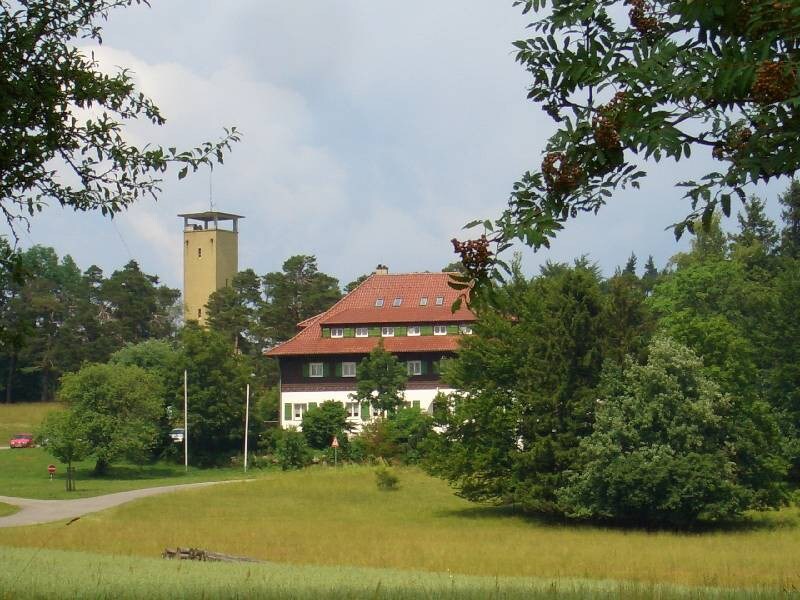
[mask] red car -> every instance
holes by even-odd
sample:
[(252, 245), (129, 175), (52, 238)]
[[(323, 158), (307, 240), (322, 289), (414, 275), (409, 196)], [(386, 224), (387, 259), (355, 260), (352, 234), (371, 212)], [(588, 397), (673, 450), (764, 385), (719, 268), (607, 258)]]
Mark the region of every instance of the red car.
[(34, 437), (32, 434), (26, 433), (19, 434), (15, 434), (12, 438), (9, 443), (10, 448), (30, 448), (35, 446)]

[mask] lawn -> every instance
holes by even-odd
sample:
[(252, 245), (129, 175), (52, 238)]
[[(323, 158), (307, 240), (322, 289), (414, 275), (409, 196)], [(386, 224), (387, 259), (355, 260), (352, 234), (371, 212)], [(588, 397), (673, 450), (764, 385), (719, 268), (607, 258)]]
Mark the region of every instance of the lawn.
[(604, 580), (651, 585), (705, 586), (731, 588), (767, 588), (774, 591), (800, 588), (797, 558), (800, 554), (800, 517), (796, 508), (758, 517), (746, 528), (705, 533), (652, 532), (546, 523), (461, 500), (442, 482), (413, 469), (400, 470), (401, 488), (394, 492), (377, 491), (373, 470), (367, 467), (319, 468), (289, 473), (272, 472), (252, 481), (149, 498), (85, 517), (67, 527), (62, 523), (0, 530), (0, 545), (85, 551), (105, 555), (158, 557), (165, 547), (199, 547), (282, 564), (369, 568), (449, 573), (458, 580), (464, 576)]
[(0, 502), (0, 517), (8, 516), (17, 512), (18, 508), (15, 506)]
[(41, 403), (22, 403), (0, 404), (0, 446), (7, 446), (10, 439), (15, 433), (35, 433), (47, 412), (61, 409), (61, 404), (53, 402)]

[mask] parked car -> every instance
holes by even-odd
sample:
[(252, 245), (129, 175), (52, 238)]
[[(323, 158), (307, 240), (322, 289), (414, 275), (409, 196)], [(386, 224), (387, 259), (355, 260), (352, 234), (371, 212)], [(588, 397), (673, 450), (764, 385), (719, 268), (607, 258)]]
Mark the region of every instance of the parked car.
[(19, 434), (15, 434), (11, 439), (9, 443), (10, 448), (30, 448), (35, 447), (34, 436), (29, 433), (21, 433)]
[(171, 431), (169, 435), (174, 442), (178, 443), (182, 443), (184, 440), (184, 434), (185, 432), (183, 428), (176, 428)]

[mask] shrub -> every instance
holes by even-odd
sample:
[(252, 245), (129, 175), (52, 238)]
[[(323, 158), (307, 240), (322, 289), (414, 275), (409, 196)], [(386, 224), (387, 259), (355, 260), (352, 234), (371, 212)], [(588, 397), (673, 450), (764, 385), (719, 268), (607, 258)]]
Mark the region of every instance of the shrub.
[(384, 466), (382, 466), (375, 470), (377, 488), (382, 491), (394, 491), (398, 489), (399, 477), (390, 469)]
[(280, 465), (283, 470), (300, 469), (311, 463), (312, 457), (312, 453), (307, 444), (304, 435), (296, 430), (292, 429), (288, 429), (283, 431), (278, 438), (276, 446), (276, 456)]
[(329, 448), (334, 436), (338, 437), (341, 443), (341, 438), (345, 437), (344, 432), (348, 429), (347, 414), (343, 404), (333, 400), (323, 402), (317, 407), (310, 408), (304, 415), (302, 421), (302, 432), (311, 448), (322, 450)]

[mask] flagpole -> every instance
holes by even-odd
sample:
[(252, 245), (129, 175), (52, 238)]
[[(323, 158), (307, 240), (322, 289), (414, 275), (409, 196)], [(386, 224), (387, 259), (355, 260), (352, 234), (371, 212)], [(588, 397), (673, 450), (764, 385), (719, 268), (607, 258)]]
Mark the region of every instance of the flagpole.
[(188, 472), (188, 375), (187, 370), (184, 370), (184, 457), (185, 471)]
[(250, 387), (249, 382), (246, 387), (246, 405), (245, 420), (244, 443), (244, 472), (247, 473), (248, 455), (248, 442), (249, 420), (249, 409)]

